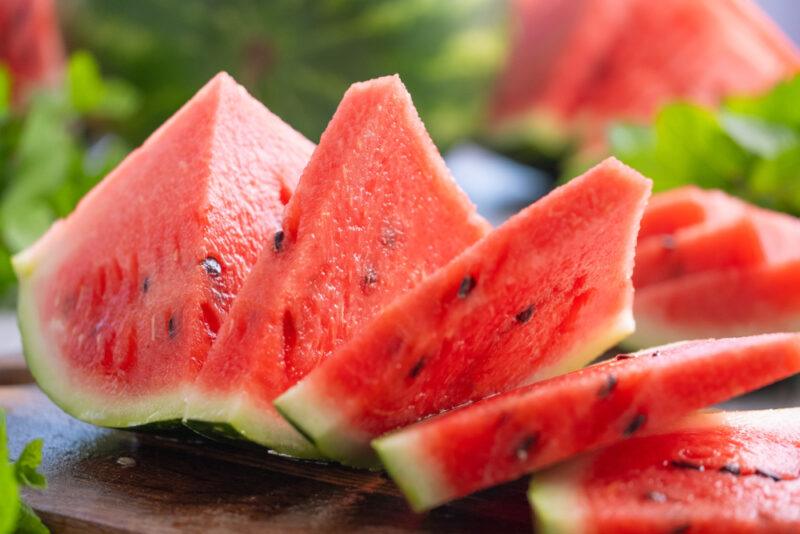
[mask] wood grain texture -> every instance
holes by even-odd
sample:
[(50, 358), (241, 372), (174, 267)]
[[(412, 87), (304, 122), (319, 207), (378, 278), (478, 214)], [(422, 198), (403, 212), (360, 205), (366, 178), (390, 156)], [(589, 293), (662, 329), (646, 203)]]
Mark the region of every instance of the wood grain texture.
[(35, 386), (0, 386), (0, 407), (7, 410), (11, 453), (15, 457), (28, 440), (41, 436), (45, 441), (43, 469), (50, 483), (46, 492), (27, 492), (24, 496), (54, 532), (234, 532), (238, 533), (259, 532), (531, 532), (530, 512), (525, 499), (525, 480), (505, 485), (451, 504), (424, 515), (413, 515), (393, 483), (382, 474), (348, 469), (341, 466), (299, 461), (268, 454), (262, 449), (240, 447), (201, 440), (192, 435), (168, 438), (97, 428), (70, 418), (50, 402)]

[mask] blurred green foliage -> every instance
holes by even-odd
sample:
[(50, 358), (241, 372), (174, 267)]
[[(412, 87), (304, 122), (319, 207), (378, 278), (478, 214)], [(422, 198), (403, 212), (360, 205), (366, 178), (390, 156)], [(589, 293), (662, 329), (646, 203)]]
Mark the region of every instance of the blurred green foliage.
[(800, 76), (779, 84), (766, 94), (758, 96), (729, 98), (717, 111), (687, 103), (674, 103), (662, 108), (651, 126), (615, 125), (610, 131), (610, 144), (615, 155), (654, 180), (655, 190), (663, 190), (687, 184), (695, 184), (709, 188), (719, 188), (766, 207), (800, 215)]
[(1, 88), (10, 86), (10, 78), (6, 69), (0, 69), (0, 113), (0, 145), (0, 300), (8, 302), (15, 279), (10, 264), (10, 256), (34, 242), (56, 219), (69, 213), (81, 197), (124, 157), (128, 150), (127, 144), (119, 138), (103, 133), (116, 122), (126, 120), (137, 109), (139, 100), (134, 90), (123, 82), (102, 80), (95, 60), (85, 52), (76, 52), (69, 60), (63, 89), (32, 94), (24, 108), (15, 112), (10, 111), (9, 91)]
[(63, 0), (60, 4), (69, 44), (92, 50), (107, 71), (133, 83), (146, 97), (139, 113), (126, 122), (123, 132), (137, 144), (219, 70), (226, 70), (272, 110), (310, 138), (317, 141), (347, 87), (354, 82), (399, 72), (435, 140), (443, 147), (470, 134), (478, 127), (489, 87), (504, 54), (505, 0), (460, 0), (454, 3), (437, 0), (248, 0), (182, 0), (176, 3), (159, 0)]

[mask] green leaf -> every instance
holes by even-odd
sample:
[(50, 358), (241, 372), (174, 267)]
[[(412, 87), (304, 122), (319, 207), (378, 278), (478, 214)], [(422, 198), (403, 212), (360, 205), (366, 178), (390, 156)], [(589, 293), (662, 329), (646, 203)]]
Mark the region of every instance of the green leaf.
[(15, 474), (18, 484), (37, 489), (46, 489), (47, 485), (45, 477), (37, 471), (42, 461), (42, 457), (43, 439), (35, 439), (27, 444), (17, 460), (15, 464)]
[(26, 504), (24, 502), (20, 501), (19, 513), (16, 527), (15, 534), (49, 534), (49, 530), (43, 523), (33, 510)]
[(6, 65), (0, 64), (0, 119), (4, 118), (7, 115), (11, 105), (11, 75)]
[(12, 532), (17, 522), (19, 511), (19, 492), (12, 465), (9, 460), (9, 455), (7, 445), (6, 420), (5, 413), (0, 409), (0, 534)]
[(99, 66), (93, 57), (87, 51), (77, 51), (70, 57), (67, 68), (67, 80), (70, 100), (74, 108), (81, 113), (90, 113), (101, 105), (106, 95), (106, 88), (101, 76)]
[(49, 228), (55, 219), (55, 215), (52, 209), (44, 199), (27, 199), (16, 202), (13, 197), (7, 197), (6, 201), (0, 206), (0, 227), (3, 239), (12, 252), (19, 252), (30, 245)]
[(789, 80), (778, 83), (768, 92), (762, 95), (742, 97), (735, 97), (728, 99), (724, 106), (726, 110), (739, 114), (752, 116), (774, 124), (784, 125), (796, 130), (800, 130), (800, 86), (800, 75)]
[(755, 155), (768, 158), (773, 157), (790, 146), (800, 143), (800, 138), (797, 133), (790, 128), (779, 124), (771, 123), (759, 118), (723, 111), (720, 115), (721, 124), (728, 135), (742, 147)]
[(790, 212), (800, 213), (800, 189), (797, 185), (800, 181), (800, 146), (793, 146), (772, 158), (761, 160), (755, 167), (750, 181), (751, 195), (763, 205)]

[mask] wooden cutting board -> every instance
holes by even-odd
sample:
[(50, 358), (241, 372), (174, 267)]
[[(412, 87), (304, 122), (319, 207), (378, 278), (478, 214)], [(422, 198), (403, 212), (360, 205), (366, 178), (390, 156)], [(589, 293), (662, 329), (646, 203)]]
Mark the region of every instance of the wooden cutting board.
[[(106, 532), (326, 532), (531, 532), (530, 512), (525, 499), (525, 480), (498, 487), (438, 509), (426, 515), (413, 514), (392, 482), (383, 474), (278, 457), (261, 450), (201, 440), (191, 435), (170, 438), (97, 428), (68, 417), (31, 384), (0, 385), (0, 405), (8, 414), (9, 448), (15, 458), (27, 441), (41, 436), (45, 442), (43, 470), (50, 484), (45, 492), (26, 491), (25, 498), (54, 532), (83, 533)], [(0, 384), (7, 377), (0, 369)]]

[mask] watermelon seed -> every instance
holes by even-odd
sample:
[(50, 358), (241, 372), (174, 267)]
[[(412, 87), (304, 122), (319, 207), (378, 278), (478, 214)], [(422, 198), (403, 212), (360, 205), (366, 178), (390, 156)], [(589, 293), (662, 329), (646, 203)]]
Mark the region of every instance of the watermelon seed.
[(640, 429), (646, 422), (647, 418), (645, 414), (639, 413), (634, 417), (624, 431), (624, 436), (630, 436)]
[(415, 364), (411, 369), (409, 373), (409, 377), (413, 379), (417, 377), (423, 369), (426, 363), (425, 357), (421, 357)]
[(684, 534), (689, 531), (690, 527), (690, 525), (686, 524), (679, 526), (672, 530), (671, 534)]
[(618, 381), (617, 377), (613, 374), (608, 374), (606, 377), (606, 381), (599, 389), (597, 394), (600, 399), (605, 398), (609, 396), (615, 389), (617, 385)]
[(207, 274), (212, 277), (215, 278), (221, 275), (222, 268), (219, 262), (215, 257), (209, 256), (203, 260), (202, 264)]
[(145, 295), (149, 290), (150, 286), (150, 278), (146, 276), (143, 280), (142, 285), (142, 291)]
[(276, 252), (280, 252), (283, 247), (283, 243), (285, 238), (285, 234), (283, 230), (280, 230), (275, 233), (274, 238), (274, 248)]
[(742, 473), (740, 467), (737, 463), (730, 463), (720, 468), (720, 472), (726, 472), (733, 475), (738, 476)]
[(528, 458), (531, 449), (536, 445), (539, 440), (539, 433), (533, 433), (535, 434), (528, 435), (523, 438), (519, 444), (516, 449), (516, 456), (519, 461), (526, 461)]
[(772, 479), (772, 480), (777, 482), (781, 481), (781, 477), (770, 471), (757, 468), (755, 470), (755, 474), (763, 477)]
[(378, 283), (378, 276), (376, 271), (372, 268), (368, 267), (362, 281), (362, 289), (366, 290), (372, 286)]
[(515, 318), (518, 323), (522, 324), (527, 322), (532, 316), (535, 310), (535, 306), (533, 305), (528, 306), (528, 307), (516, 314)]
[(651, 355), (651, 357), (657, 357), (661, 355), (661, 352), (659, 350), (655, 350)]
[(474, 288), (476, 284), (474, 277), (468, 275), (462, 280), (457, 293), (458, 298), (463, 299), (467, 297), (471, 292)]
[(674, 237), (669, 235), (663, 237), (661, 243), (662, 241), (662, 246), (665, 250), (672, 251), (676, 249), (677, 245), (676, 241)]
[(670, 465), (675, 468), (683, 469), (696, 470), (701, 472), (705, 471), (705, 465), (699, 465), (695, 464), (682, 460), (670, 460)]
[(636, 357), (630, 354), (618, 354), (614, 359), (618, 361), (622, 360), (633, 359)]
[(176, 336), (177, 332), (177, 326), (176, 321), (174, 315), (171, 315), (168, 320), (167, 329), (169, 338), (172, 339)]
[(654, 502), (660, 503), (664, 503), (667, 501), (667, 497), (664, 493), (657, 491), (651, 491), (646, 494), (646, 498)]

